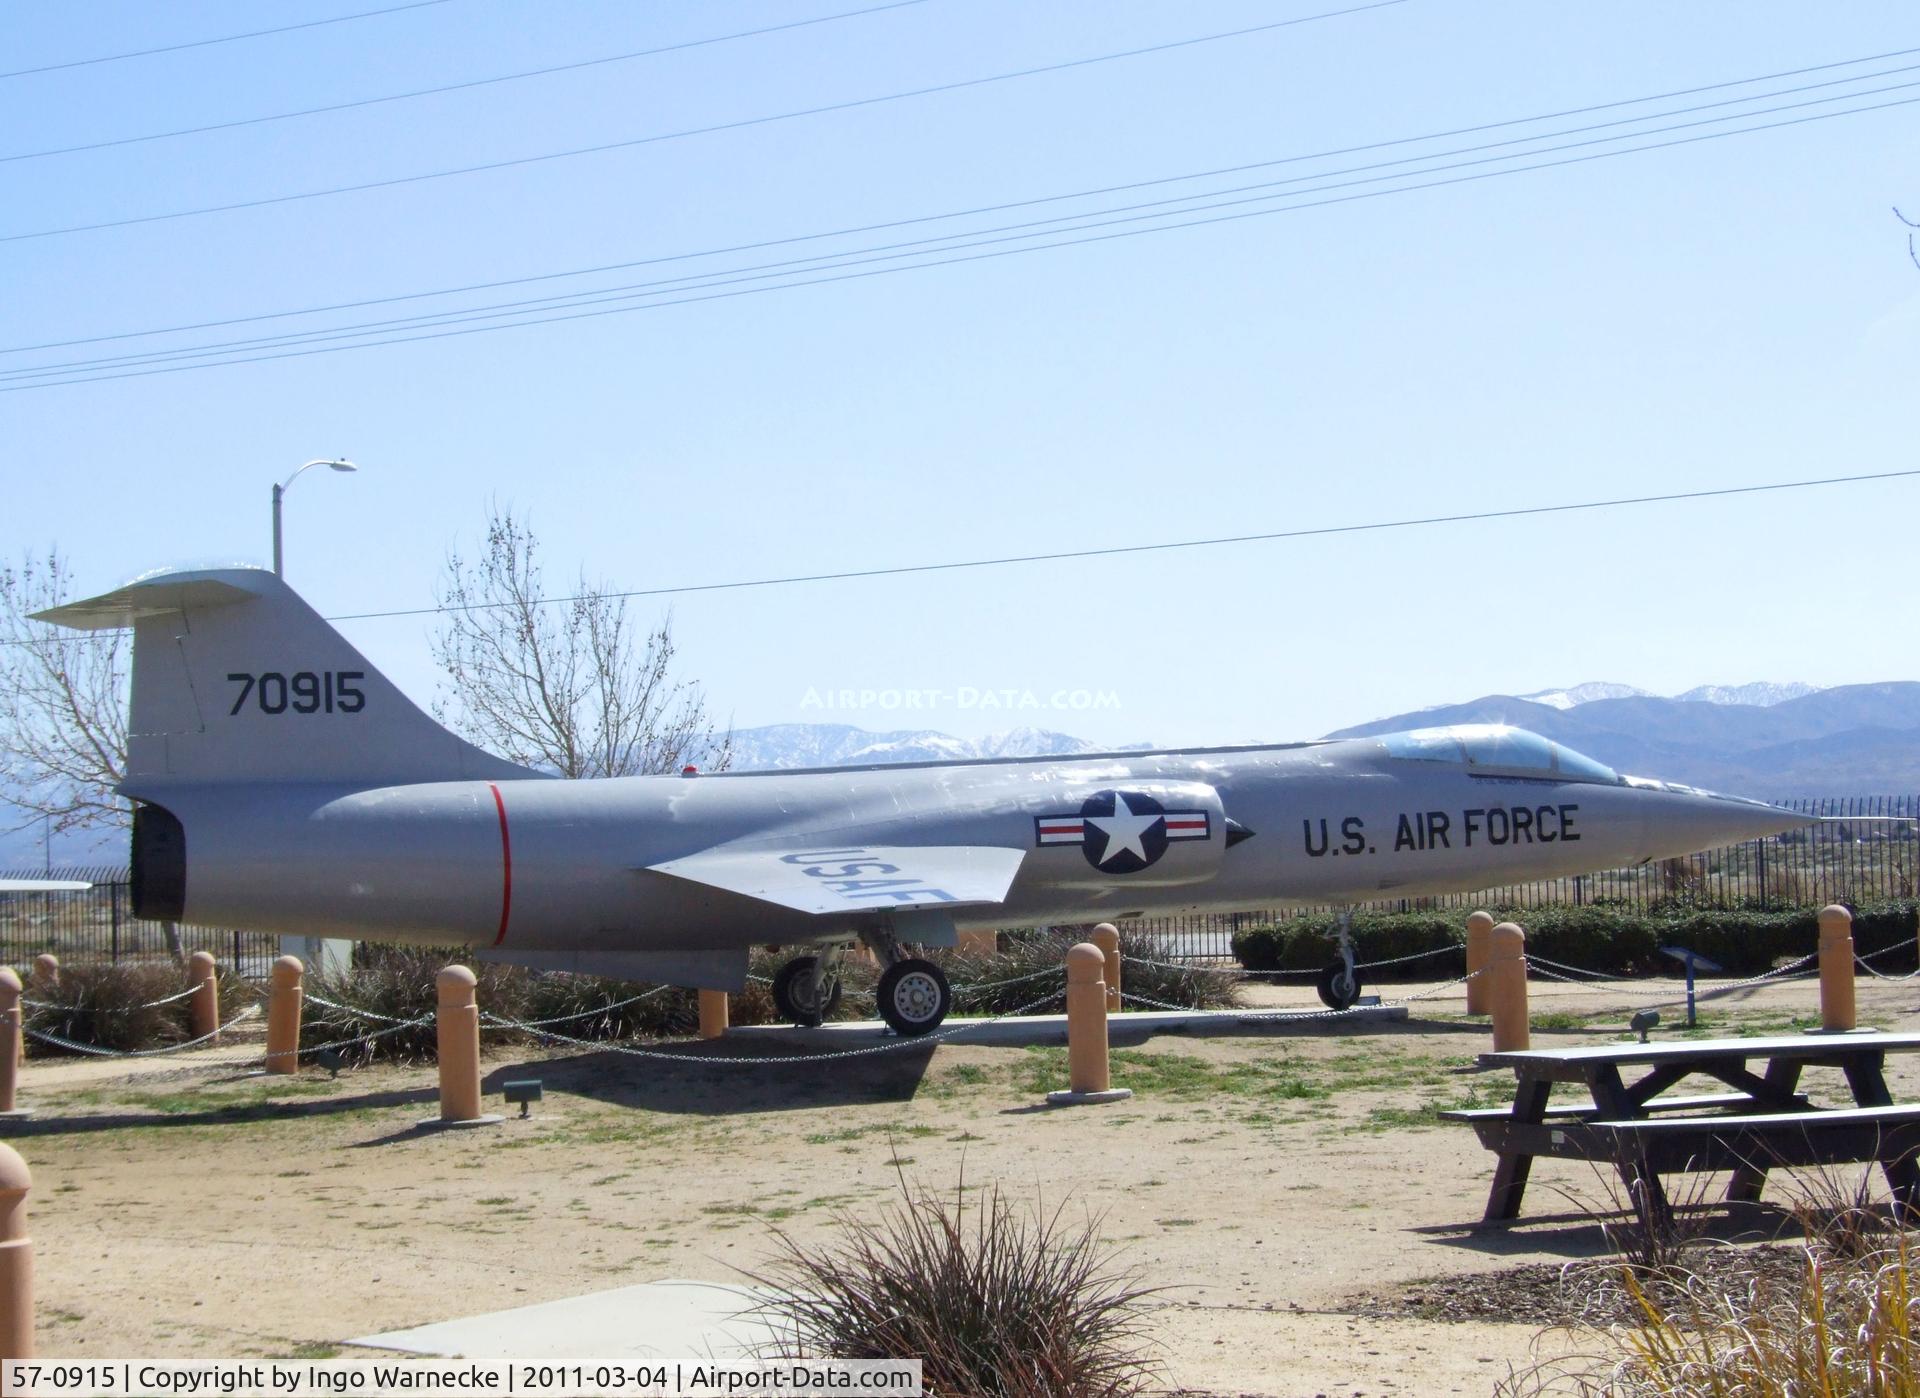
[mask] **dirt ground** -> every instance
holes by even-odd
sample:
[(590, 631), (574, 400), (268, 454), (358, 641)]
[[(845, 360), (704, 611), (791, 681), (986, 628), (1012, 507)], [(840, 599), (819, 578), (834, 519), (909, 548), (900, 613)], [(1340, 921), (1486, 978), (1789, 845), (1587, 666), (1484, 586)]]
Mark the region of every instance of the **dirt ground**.
[[(431, 1066), (243, 1080), (177, 1072), (178, 1060), (153, 1061), (131, 1077), (125, 1062), (33, 1061), (21, 1092), (36, 1114), (5, 1129), (31, 1166), (42, 1353), (58, 1357), (330, 1355), (355, 1336), (667, 1277), (733, 1281), (769, 1260), (773, 1226), (803, 1241), (830, 1237), (839, 1212), (868, 1213), (898, 1195), (897, 1170), (930, 1189), (995, 1183), (1018, 1200), (1086, 1207), (1153, 1285), (1166, 1386), (1224, 1394), (1486, 1394), (1508, 1369), (1568, 1343), (1527, 1325), (1378, 1318), (1360, 1298), (1429, 1279), (1513, 1264), (1594, 1257), (1605, 1250), (1586, 1209), (1606, 1207), (1609, 1189), (1583, 1165), (1542, 1160), (1518, 1226), (1478, 1228), (1493, 1163), (1466, 1127), (1434, 1120), (1437, 1107), (1504, 1102), (1512, 1079), (1467, 1071), (1490, 1039), (1454, 990), (1416, 1003), (1409, 1022), (1365, 1027), (1246, 1025), (1144, 1038), (1115, 1022), (1115, 1082), (1136, 1089), (1127, 1103), (1059, 1111), (1039, 1106), (1046, 1089), (1065, 1085), (1064, 1049), (1050, 1045), (921, 1047), (832, 1063), (764, 1066), (663, 1063), (597, 1051), (490, 1056), (487, 1082), (538, 1076), (546, 1091), (533, 1119), (457, 1133), (416, 1129), (436, 1109)], [(1629, 1009), (1672, 983), (1535, 988), (1536, 1045), (1617, 1039)], [(1715, 1001), (1704, 1022), (1713, 1034), (1777, 1032), (1812, 1023), (1816, 990), (1803, 980)], [(1861, 982), (1861, 1023), (1891, 1029), (1920, 1028), (1920, 985)], [(1920, 1100), (1920, 1054), (1889, 1069), (1899, 1099)], [(1845, 1095), (1837, 1072), (1810, 1070), (1804, 1087), (1820, 1101)], [(1303, 1005), (1300, 990), (1258, 989), (1260, 1003)], [(737, 1042), (688, 1054), (764, 1052)]]

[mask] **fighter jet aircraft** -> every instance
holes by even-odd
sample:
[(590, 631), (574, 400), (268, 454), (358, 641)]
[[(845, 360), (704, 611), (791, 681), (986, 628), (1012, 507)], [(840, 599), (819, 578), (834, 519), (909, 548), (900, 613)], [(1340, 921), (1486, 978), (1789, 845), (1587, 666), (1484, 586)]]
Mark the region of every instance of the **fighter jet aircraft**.
[[(773, 986), (783, 1016), (817, 1024), (841, 996), (840, 955), (861, 942), (879, 957), (878, 1012), (901, 1035), (927, 1034), (948, 1014), (952, 994), (939, 967), (910, 949), (953, 945), (960, 930), (1437, 894), (1630, 865), (1789, 830), (1811, 822), (1781, 808), (1617, 773), (1540, 736), (1501, 726), (1446, 728), (1343, 741), (795, 771), (565, 780), (493, 757), (436, 724), (271, 572), (228, 569), (160, 574), (39, 617), (75, 628), (134, 628), (128, 774), (119, 792), (133, 800), (133, 906), (140, 917), (304, 935), (462, 944), (482, 959), (739, 991), (753, 945), (797, 948)], [(1351, 1005), (1360, 988), (1349, 945), (1321, 979), (1328, 1004)]]

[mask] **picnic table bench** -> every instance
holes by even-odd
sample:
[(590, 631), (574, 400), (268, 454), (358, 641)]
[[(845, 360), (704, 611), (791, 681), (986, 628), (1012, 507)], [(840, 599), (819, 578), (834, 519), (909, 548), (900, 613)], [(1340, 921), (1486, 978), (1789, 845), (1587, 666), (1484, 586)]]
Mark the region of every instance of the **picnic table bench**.
[[(1920, 1034), (1861, 1032), (1594, 1046), (1481, 1054), (1483, 1068), (1512, 1068), (1517, 1078), (1511, 1107), (1442, 1112), (1441, 1117), (1470, 1123), (1498, 1160), (1484, 1218), (1490, 1222), (1517, 1218), (1534, 1158), (1542, 1155), (1614, 1164), (1630, 1191), (1643, 1190), (1654, 1209), (1668, 1208), (1659, 1175), (1683, 1171), (1732, 1171), (1728, 1200), (1757, 1201), (1771, 1167), (1873, 1162), (1880, 1164), (1899, 1207), (1912, 1211), (1920, 1201), (1920, 1105), (1895, 1106), (1884, 1078), (1887, 1053), (1920, 1051)], [(1820, 1108), (1799, 1090), (1800, 1074), (1811, 1065), (1841, 1068), (1853, 1099), (1851, 1107)], [(1664, 1096), (1667, 1090), (1694, 1076), (1710, 1078), (1733, 1091), (1691, 1096)], [(1590, 1101), (1554, 1104), (1550, 1096), (1556, 1084), (1585, 1086)], [(1644, 1070), (1630, 1083), (1624, 1073), (1629, 1069)]]

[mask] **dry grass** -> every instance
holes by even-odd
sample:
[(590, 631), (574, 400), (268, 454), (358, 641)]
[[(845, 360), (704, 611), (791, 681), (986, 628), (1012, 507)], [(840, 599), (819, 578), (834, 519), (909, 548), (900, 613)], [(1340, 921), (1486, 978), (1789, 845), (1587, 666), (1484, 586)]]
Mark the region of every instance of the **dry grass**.
[(1100, 1237), (1097, 1217), (1068, 1222), (1065, 1207), (1019, 1209), (995, 1186), (970, 1198), (963, 1180), (949, 1198), (914, 1186), (901, 1176), (901, 1197), (874, 1219), (839, 1214), (840, 1241), (821, 1247), (806, 1246), (782, 1231), (775, 1234), (780, 1250), (770, 1268), (751, 1279), (772, 1293), (760, 1311), (782, 1337), (779, 1348), (789, 1357), (920, 1358), (928, 1395), (1017, 1395), (1023, 1398), (1097, 1398), (1141, 1393), (1157, 1375), (1145, 1338), (1143, 1301), (1152, 1291), (1137, 1284), (1137, 1272), (1116, 1263)]
[[(189, 1004), (185, 999), (155, 1005), (187, 988), (185, 973), (170, 962), (128, 962), (63, 966), (57, 987), (29, 986), (25, 998), (39, 1003), (26, 1010), (25, 1028), (116, 1053), (146, 1050), (184, 1042), (192, 1037)], [(257, 1000), (250, 984), (230, 975), (219, 982), (219, 1018), (223, 1024)], [(28, 1053), (35, 1056), (59, 1056), (72, 1052), (54, 1044), (28, 1037)]]

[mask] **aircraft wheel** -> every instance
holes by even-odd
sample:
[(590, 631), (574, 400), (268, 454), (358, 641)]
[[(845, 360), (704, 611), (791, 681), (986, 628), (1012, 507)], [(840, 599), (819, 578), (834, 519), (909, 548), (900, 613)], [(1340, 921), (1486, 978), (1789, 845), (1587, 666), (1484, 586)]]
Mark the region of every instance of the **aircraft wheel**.
[[(824, 982), (813, 982), (813, 975), (819, 959), (815, 956), (795, 957), (783, 964), (773, 979), (771, 991), (779, 1017), (801, 1027), (816, 1027), (836, 1010), (842, 998), (843, 986), (837, 975), (826, 978)], [(811, 981), (823, 992), (808, 1000), (799, 992)]]
[(943, 972), (934, 963), (920, 959), (906, 959), (888, 968), (879, 979), (876, 998), (880, 1015), (895, 1032), (905, 1038), (930, 1033), (941, 1024), (952, 1006), (952, 993)]
[(1324, 1004), (1333, 1010), (1345, 1010), (1350, 1008), (1358, 1001), (1361, 991), (1361, 980), (1357, 970), (1349, 974), (1344, 961), (1336, 961), (1327, 967), (1320, 975), (1317, 986), (1318, 993)]

